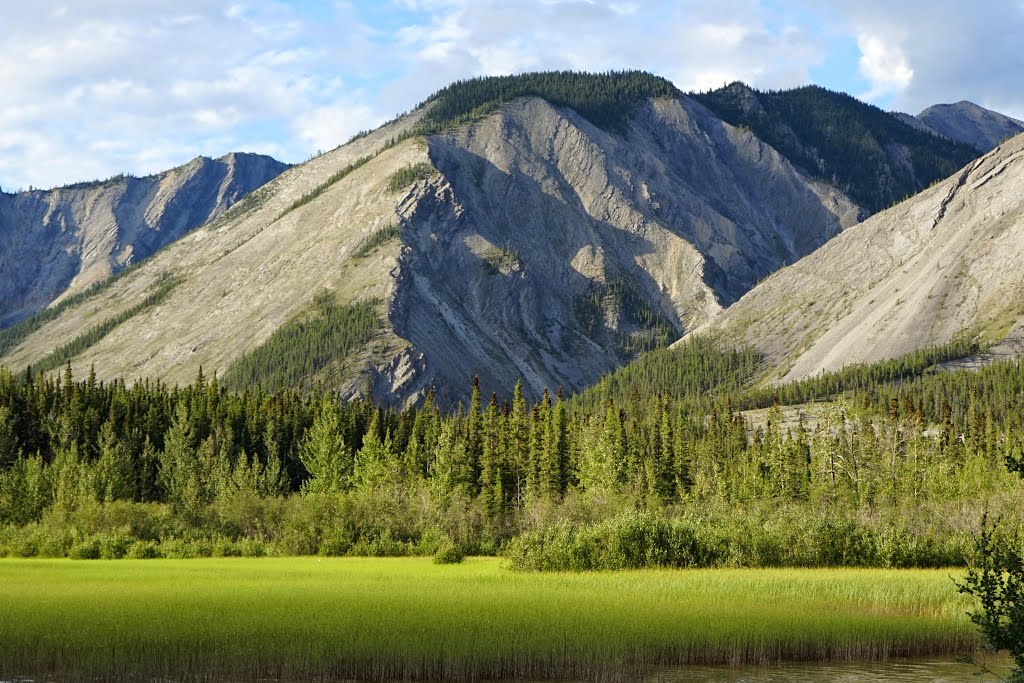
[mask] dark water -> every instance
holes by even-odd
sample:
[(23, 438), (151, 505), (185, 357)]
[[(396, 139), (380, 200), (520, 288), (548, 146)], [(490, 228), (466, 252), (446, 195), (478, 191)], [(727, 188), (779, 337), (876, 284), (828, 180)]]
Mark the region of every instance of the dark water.
[[(977, 659), (991, 669), (991, 673), (982, 673), (978, 666), (946, 659), (928, 660), (894, 660), (882, 663), (786, 663), (777, 665), (732, 667), (718, 666), (690, 666), (663, 670), (642, 679), (644, 683), (947, 683), (977, 682), (996, 683), (1009, 677), (1010, 659), (998, 656), (984, 656)], [(12, 681), (0, 679), (0, 683), (46, 683), (46, 679), (17, 678)]]
[(662, 671), (645, 679), (646, 683), (799, 683), (877, 683), (886, 682), (909, 683), (954, 683), (971, 681), (995, 683), (1008, 677), (1009, 660), (1001, 657), (978, 657), (995, 673), (980, 673), (977, 666), (949, 660), (897, 660), (881, 663), (789, 663), (769, 666), (731, 667), (695, 666)]

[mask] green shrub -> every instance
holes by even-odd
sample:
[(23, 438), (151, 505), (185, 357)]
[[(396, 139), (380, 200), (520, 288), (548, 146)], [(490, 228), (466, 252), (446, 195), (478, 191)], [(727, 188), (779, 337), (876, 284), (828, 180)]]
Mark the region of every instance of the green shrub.
[(388, 185), (388, 191), (395, 192), (401, 190), (415, 182), (430, 177), (434, 172), (434, 168), (431, 164), (424, 162), (405, 166), (397, 171), (390, 177)]
[(156, 559), (162, 556), (159, 549), (159, 545), (152, 541), (146, 541), (138, 540), (131, 544), (127, 550), (125, 557), (132, 559)]
[(441, 545), (433, 556), (433, 560), (434, 564), (458, 564), (463, 562), (465, 556), (462, 548), (455, 543), (449, 540)]
[(78, 542), (72, 546), (68, 552), (69, 559), (88, 560), (100, 559), (102, 554), (102, 546), (99, 538), (93, 537)]
[(100, 546), (100, 555), (102, 559), (120, 559), (126, 557), (129, 549), (136, 541), (126, 529), (113, 533), (100, 535), (98, 538)]
[(256, 538), (242, 538), (237, 543), (237, 547), (242, 557), (264, 557), (274, 554), (271, 548), (264, 539)]
[(574, 525), (565, 521), (511, 540), (504, 553), (514, 569), (534, 571), (575, 571), (633, 569), (651, 567), (832, 567), (931, 568), (963, 565), (970, 547), (968, 534), (923, 535), (893, 524), (859, 522), (852, 519), (810, 521), (776, 511), (775, 518), (765, 511), (743, 517), (734, 512), (729, 518), (713, 520), (668, 519), (649, 512), (631, 513), (589, 525)]

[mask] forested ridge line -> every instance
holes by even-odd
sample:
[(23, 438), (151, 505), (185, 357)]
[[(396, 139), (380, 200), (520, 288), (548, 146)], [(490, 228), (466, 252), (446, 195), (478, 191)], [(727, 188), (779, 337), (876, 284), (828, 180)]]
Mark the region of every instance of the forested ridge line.
[(980, 155), (973, 147), (915, 129), (889, 113), (846, 94), (815, 86), (776, 91), (756, 91), (738, 82), (720, 89), (691, 95), (729, 124), (747, 128), (797, 166), (845, 192), (861, 206), (873, 213), (884, 209), (952, 175)]

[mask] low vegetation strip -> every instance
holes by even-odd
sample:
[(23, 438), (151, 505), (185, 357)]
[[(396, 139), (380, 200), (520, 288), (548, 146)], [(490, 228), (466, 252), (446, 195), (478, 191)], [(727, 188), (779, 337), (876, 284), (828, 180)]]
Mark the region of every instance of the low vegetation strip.
[(513, 538), (506, 551), (513, 567), (521, 570), (544, 571), (578, 571), (632, 569), (654, 567), (828, 567), (933, 568), (966, 565), (973, 551), (973, 540), (969, 534), (924, 535), (893, 525), (868, 525), (849, 518), (806, 518), (796, 523), (783, 523), (751, 517), (712, 522), (690, 518), (666, 519), (648, 512), (626, 514), (582, 528), (565, 522)]
[(0, 677), (33, 676), (54, 680), (216, 680), (272, 678), (276, 680), (449, 680), (533, 678), (614, 679), (642, 674), (661, 664), (766, 662), (795, 659), (859, 660), (974, 651), (978, 638), (964, 614), (966, 604), (945, 571), (813, 570), (705, 570), (570, 574), (523, 574), (503, 570), (497, 560), (471, 559), (460, 565), (436, 565), (425, 559), (290, 559), (133, 562), (2, 561), (0, 570)]
[(58, 347), (38, 362), (34, 369), (38, 372), (45, 372), (57, 368), (95, 344), (121, 324), (149, 308), (161, 303), (182, 280), (182, 277), (166, 274), (153, 291), (140, 302), (80, 334), (69, 342)]
[(374, 232), (366, 238), (357, 246), (352, 255), (354, 259), (360, 259), (368, 256), (381, 246), (400, 236), (400, 230), (398, 226), (392, 223)]
[(38, 312), (30, 317), (0, 331), (0, 356), (5, 355), (15, 348), (30, 335), (41, 327), (47, 322), (54, 320), (63, 312), (87, 299), (108, 289), (115, 283), (138, 269), (138, 263), (125, 268), (114, 275), (79, 292), (64, 299), (60, 302)]
[(433, 103), (425, 118), (425, 128), (455, 125), (488, 114), (504, 103), (520, 97), (540, 97), (558, 106), (570, 107), (599, 127), (616, 132), (623, 132), (631, 109), (640, 101), (651, 98), (679, 96), (679, 92), (672, 83), (662, 78), (640, 71), (614, 71), (598, 74), (562, 71), (476, 78), (456, 82), (433, 94), (424, 104)]

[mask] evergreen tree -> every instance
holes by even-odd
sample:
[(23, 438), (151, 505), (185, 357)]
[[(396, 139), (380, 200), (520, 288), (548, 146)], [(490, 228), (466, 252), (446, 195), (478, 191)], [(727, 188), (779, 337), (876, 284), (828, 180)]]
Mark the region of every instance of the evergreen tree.
[(304, 493), (313, 494), (336, 493), (351, 488), (354, 471), (353, 456), (342, 435), (340, 419), (334, 403), (328, 396), (321, 399), (319, 411), (299, 449), (299, 458), (310, 476), (303, 485)]
[(110, 502), (116, 500), (134, 500), (136, 493), (136, 478), (135, 469), (128, 449), (117, 436), (111, 423), (105, 422), (99, 436), (100, 457), (95, 466), (95, 482), (97, 499), (104, 502)]

